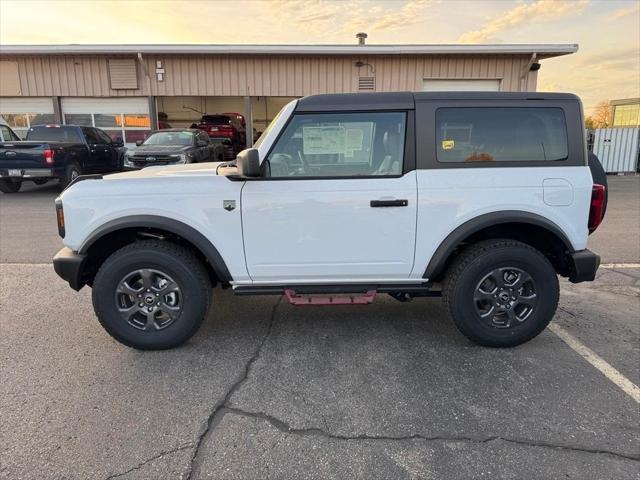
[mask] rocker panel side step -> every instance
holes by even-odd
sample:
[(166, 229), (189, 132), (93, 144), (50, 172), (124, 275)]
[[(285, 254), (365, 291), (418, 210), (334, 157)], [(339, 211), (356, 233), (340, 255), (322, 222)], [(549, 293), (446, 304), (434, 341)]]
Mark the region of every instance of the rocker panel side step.
[(233, 287), (234, 294), (239, 296), (248, 295), (281, 295), (285, 294), (285, 290), (292, 290), (298, 295), (311, 295), (350, 294), (361, 294), (363, 295), (372, 290), (378, 293), (407, 293), (415, 297), (437, 297), (441, 296), (441, 291), (434, 285), (425, 283), (419, 284), (343, 284), (331, 285), (327, 284), (323, 285), (244, 285)]
[(300, 294), (292, 289), (285, 289), (285, 295), (290, 304), (296, 306), (318, 306), (341, 305), (365, 305), (373, 303), (377, 294), (376, 290), (369, 290), (364, 293), (352, 294), (342, 294), (338, 296), (321, 296), (305, 294)]

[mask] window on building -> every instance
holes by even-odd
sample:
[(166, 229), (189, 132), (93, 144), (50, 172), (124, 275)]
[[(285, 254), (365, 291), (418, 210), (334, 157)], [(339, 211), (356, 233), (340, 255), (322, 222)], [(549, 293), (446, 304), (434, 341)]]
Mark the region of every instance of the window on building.
[(568, 157), (567, 128), (563, 110), (558, 108), (481, 108), (441, 108), (436, 111), (437, 145), (437, 161), (442, 162), (490, 162), (513, 161), (550, 161), (563, 160)]
[(613, 126), (619, 127), (632, 126), (640, 126), (640, 104), (633, 105), (618, 105), (614, 107)]
[(295, 116), (279, 139), (268, 157), (272, 177), (324, 177), (401, 175), (403, 165), (406, 122), (406, 114), (402, 112), (369, 112), (371, 113), (325, 114), (300, 114)]
[(4, 118), (4, 119), (19, 137), (23, 139), (26, 137), (27, 132), (31, 126), (49, 124), (55, 123), (55, 117), (53, 114), (39, 113), (14, 113), (0, 112), (0, 117)]
[(71, 125), (86, 126), (93, 126), (93, 120), (91, 114), (65, 114), (64, 116), (65, 124)]
[(113, 140), (121, 139), (126, 143), (132, 144), (139, 140), (144, 141), (151, 131), (151, 121), (149, 115), (143, 114), (129, 114), (125, 113), (119, 114), (83, 113), (81, 114), (64, 114), (65, 124), (70, 124), (84, 126), (94, 126), (105, 131), (108, 136)]

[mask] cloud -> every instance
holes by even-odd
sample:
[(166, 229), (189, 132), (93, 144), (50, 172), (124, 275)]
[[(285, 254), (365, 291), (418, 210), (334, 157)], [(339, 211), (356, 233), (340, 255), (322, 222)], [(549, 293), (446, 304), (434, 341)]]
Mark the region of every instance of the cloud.
[(387, 6), (371, 0), (352, 0), (348, 1), (322, 0), (273, 0), (259, 3), (265, 14), (282, 24), (294, 25), (315, 33), (322, 32), (340, 32), (353, 35), (361, 30), (371, 33), (402, 28), (419, 23), (425, 19), (424, 14), (427, 8), (441, 0), (402, 0), (390, 2)]
[(634, 2), (634, 3), (628, 7), (620, 9), (612, 13), (611, 15), (607, 17), (607, 20), (613, 21), (621, 19), (630, 15), (640, 13), (640, 2)]
[(357, 31), (365, 29), (373, 32), (383, 30), (402, 28), (419, 23), (424, 20), (424, 13), (428, 7), (438, 2), (435, 0), (411, 0), (406, 2), (399, 8), (376, 8), (363, 10), (361, 17), (349, 22), (345, 25), (346, 29), (352, 31)]
[(534, 21), (554, 20), (565, 16), (579, 14), (587, 4), (589, 0), (539, 0), (533, 3), (524, 3), (517, 6), (499, 16), (494, 18), (485, 24), (480, 29), (464, 33), (459, 37), (458, 41), (462, 43), (480, 43), (494, 40), (497, 34), (504, 31), (510, 30), (520, 25)]

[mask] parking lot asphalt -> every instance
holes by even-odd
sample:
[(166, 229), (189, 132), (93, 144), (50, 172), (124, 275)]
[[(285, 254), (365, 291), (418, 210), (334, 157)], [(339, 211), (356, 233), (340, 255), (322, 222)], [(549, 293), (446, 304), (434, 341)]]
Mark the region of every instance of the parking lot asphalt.
[[(52, 270), (49, 259), (60, 247), (52, 204), (57, 188), (47, 185), (0, 197), (0, 478), (141, 479), (387, 478), (392, 479), (521, 478), (634, 479), (640, 475), (640, 403), (606, 375), (550, 330), (517, 349), (496, 350), (474, 346), (457, 332), (437, 299), (418, 299), (404, 305), (382, 295), (369, 307), (294, 308), (277, 297), (236, 297), (228, 290), (215, 289), (213, 306), (201, 331), (183, 347), (163, 352), (138, 352), (116, 343), (101, 329), (92, 311), (89, 288), (76, 294)], [(610, 177), (611, 197), (606, 220), (590, 241), (590, 248), (601, 253), (606, 264), (595, 282), (575, 285), (562, 281), (560, 307), (553, 324), (637, 386), (640, 382), (640, 267), (640, 189), (640, 177)]]

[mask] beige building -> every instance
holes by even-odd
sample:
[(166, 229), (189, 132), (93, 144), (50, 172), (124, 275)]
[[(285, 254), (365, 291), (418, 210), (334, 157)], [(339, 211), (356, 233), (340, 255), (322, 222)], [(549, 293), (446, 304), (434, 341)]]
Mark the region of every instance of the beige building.
[(203, 113), (237, 112), (246, 116), (248, 126), (261, 131), (284, 104), (293, 98), (320, 93), (391, 91), (487, 90), (492, 91), (535, 91), (540, 60), (576, 52), (578, 45), (310, 45), (110, 45), (16, 46), (0, 46), (0, 114), (21, 135), (35, 123), (70, 123), (96, 126), (104, 129), (113, 137), (121, 137), (130, 145), (157, 126), (157, 112), (166, 112), (171, 126), (187, 126), (198, 120)]

